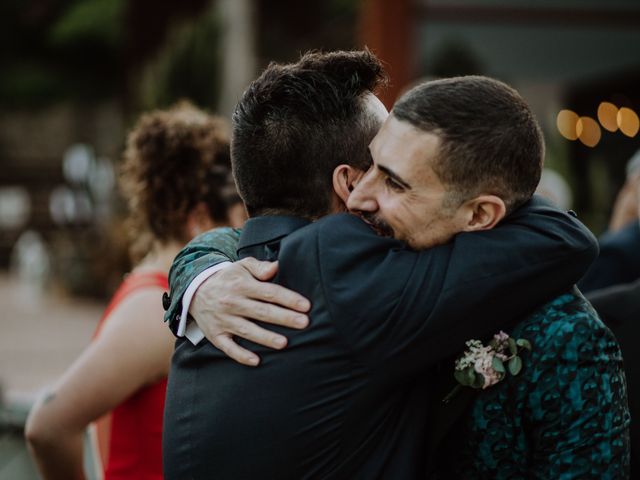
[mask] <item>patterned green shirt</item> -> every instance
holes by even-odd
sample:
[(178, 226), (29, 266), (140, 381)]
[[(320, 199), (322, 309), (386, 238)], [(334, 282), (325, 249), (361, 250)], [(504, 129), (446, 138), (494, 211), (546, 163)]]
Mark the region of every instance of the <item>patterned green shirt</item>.
[(238, 261), (237, 248), (241, 230), (225, 227), (208, 231), (194, 238), (188, 245), (183, 248), (175, 258), (169, 274), (169, 282), (171, 289), (171, 304), (165, 313), (165, 321), (169, 322), (175, 334), (175, 327), (178, 323), (181, 310), (181, 300), (188, 286), (197, 275), (208, 268), (226, 261)]
[(571, 479), (629, 479), (629, 429), (630, 421), (622, 356), (616, 339), (578, 290), (574, 290), (550, 302), (509, 332), (511, 337), (528, 339), (533, 345), (532, 353), (523, 353), (524, 368), (518, 376), (508, 376), (500, 383), (480, 392), (472, 403), (470, 415), (464, 415), (462, 429), (453, 429), (449, 436), (458, 447), (453, 447), (454, 455), (445, 461), (447, 465), (438, 478), (483, 479), (515, 479), (534, 478), (560, 480)]

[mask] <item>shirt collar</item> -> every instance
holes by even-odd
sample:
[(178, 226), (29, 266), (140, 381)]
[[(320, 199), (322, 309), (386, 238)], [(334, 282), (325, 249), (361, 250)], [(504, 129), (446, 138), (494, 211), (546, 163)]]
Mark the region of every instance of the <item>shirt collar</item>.
[(238, 251), (252, 246), (274, 242), (311, 223), (309, 220), (300, 217), (288, 216), (261, 216), (251, 218), (245, 223), (238, 245)]

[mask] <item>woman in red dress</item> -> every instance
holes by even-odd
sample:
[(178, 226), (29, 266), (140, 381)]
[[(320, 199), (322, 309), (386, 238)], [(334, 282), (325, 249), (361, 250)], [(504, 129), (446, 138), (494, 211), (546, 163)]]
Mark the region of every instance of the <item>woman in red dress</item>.
[(130, 208), (134, 250), (139, 260), (113, 297), (98, 327), (94, 340), (63, 376), (54, 390), (36, 403), (27, 421), (26, 436), (39, 469), (45, 479), (83, 479), (83, 435), (88, 426), (98, 419), (99, 435), (103, 440), (110, 431), (107, 452), (104, 444), (100, 455), (106, 460), (105, 479), (110, 480), (157, 480), (162, 478), (161, 451), (162, 420), (167, 376), (175, 340), (163, 321), (162, 295), (167, 289), (167, 275), (173, 259), (185, 243), (199, 233), (228, 223), (227, 209), (222, 193), (230, 179), (229, 146), (227, 128), (222, 121), (187, 105), (182, 105), (166, 111), (157, 111), (143, 116), (129, 136), (123, 164), (122, 187)]

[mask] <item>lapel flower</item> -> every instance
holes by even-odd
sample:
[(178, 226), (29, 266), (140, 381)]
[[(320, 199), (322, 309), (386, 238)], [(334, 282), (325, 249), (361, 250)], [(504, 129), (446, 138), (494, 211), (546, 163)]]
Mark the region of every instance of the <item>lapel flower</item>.
[(501, 331), (494, 335), (489, 344), (485, 346), (478, 340), (470, 340), (465, 343), (467, 348), (461, 357), (456, 360), (455, 365), (454, 377), (459, 384), (452, 392), (447, 395), (443, 401), (447, 403), (463, 386), (479, 389), (485, 389), (498, 383), (505, 378), (507, 372), (514, 376), (518, 375), (522, 368), (522, 360), (519, 354), (522, 349), (531, 350), (531, 343), (525, 339), (512, 339), (506, 332)]

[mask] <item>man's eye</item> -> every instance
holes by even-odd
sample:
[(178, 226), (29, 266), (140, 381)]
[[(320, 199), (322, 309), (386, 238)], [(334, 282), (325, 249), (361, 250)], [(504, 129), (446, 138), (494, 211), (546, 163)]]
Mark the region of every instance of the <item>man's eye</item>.
[(387, 177), (385, 180), (386, 185), (391, 189), (397, 191), (401, 191), (405, 188), (404, 187), (396, 181), (390, 177)]

